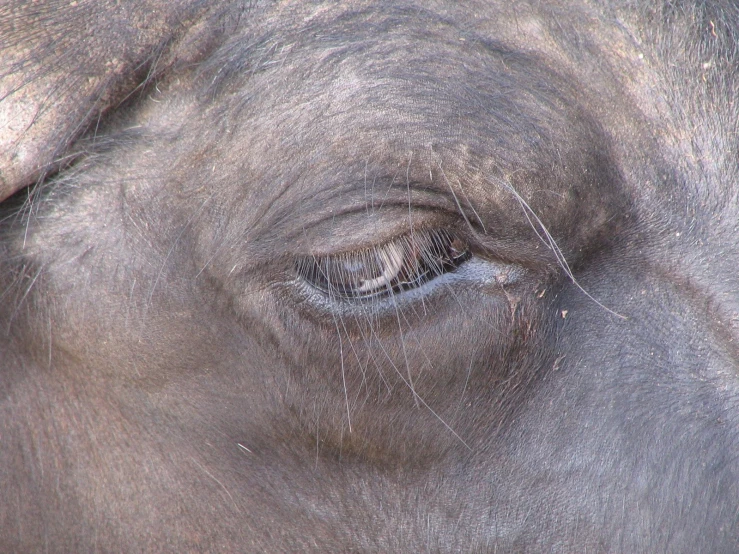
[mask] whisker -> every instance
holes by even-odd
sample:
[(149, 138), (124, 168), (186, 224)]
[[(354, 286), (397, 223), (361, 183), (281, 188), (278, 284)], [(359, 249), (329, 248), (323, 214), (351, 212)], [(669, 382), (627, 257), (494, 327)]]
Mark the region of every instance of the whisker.
[(340, 361), (343, 386), (347, 413), (347, 418), (350, 435), (352, 432), (351, 416), (348, 397), (348, 392), (346, 380), (344, 358), (343, 346), (343, 342), (336, 318), (334, 316), (334, 322), (336, 326), (337, 335), (339, 340)]
[(595, 298), (581, 286), (575, 277), (564, 255), (553, 236), (535, 212), (521, 195), (515, 189), (508, 181), (502, 181), (503, 185), (514, 197), (520, 205), (529, 224), (543, 243), (552, 251), (558, 263), (572, 283), (589, 299), (609, 313), (623, 320), (629, 319), (625, 316), (618, 313), (604, 305)]

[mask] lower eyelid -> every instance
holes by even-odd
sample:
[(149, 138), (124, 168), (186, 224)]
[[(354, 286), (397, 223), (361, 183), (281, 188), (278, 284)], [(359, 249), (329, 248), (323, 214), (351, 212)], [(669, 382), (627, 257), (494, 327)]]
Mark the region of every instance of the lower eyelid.
[(504, 287), (514, 286), (527, 275), (527, 270), (520, 266), (493, 261), (473, 255), (455, 271), (444, 274), (423, 284), (416, 288), (405, 291), (401, 294), (394, 293), (383, 296), (375, 296), (359, 298), (332, 297), (310, 285), (302, 277), (293, 281), (293, 285), (309, 306), (332, 318), (339, 317), (359, 318), (369, 317), (380, 317), (385, 313), (390, 317), (397, 317), (397, 310), (404, 310), (418, 304), (452, 299), (454, 306), (458, 305), (460, 295), (473, 291), (486, 296), (501, 296)]

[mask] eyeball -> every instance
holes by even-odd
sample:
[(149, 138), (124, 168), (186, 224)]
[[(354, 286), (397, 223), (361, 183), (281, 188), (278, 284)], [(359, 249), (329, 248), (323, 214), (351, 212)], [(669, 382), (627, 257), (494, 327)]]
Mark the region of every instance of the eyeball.
[(310, 256), (299, 259), (296, 264), (297, 273), (307, 284), (332, 298), (355, 299), (378, 297), (419, 287), (441, 275), (455, 270), (471, 256), (466, 244), (446, 229), (411, 233), (382, 244), (359, 250), (324, 256)]

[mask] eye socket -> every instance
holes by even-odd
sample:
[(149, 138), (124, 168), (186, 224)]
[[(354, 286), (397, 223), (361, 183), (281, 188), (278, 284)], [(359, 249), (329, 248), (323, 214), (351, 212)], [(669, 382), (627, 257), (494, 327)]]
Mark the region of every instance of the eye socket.
[(360, 299), (384, 296), (419, 287), (441, 275), (455, 270), (471, 256), (466, 244), (446, 229), (412, 233), (385, 243), (362, 250), (317, 257), (305, 257), (298, 260), (296, 270), (305, 282), (331, 298)]

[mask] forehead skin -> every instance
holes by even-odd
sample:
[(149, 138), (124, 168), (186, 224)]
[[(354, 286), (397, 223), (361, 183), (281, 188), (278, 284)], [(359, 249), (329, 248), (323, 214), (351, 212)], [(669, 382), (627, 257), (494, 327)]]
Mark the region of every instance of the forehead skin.
[[(28, 142), (55, 153), (36, 164), (52, 170), (60, 151), (74, 161), (38, 187), (29, 203), (13, 198), (3, 208), (0, 232), (0, 322), (8, 322), (1, 338), (0, 438), (12, 446), (0, 450), (0, 500), (0, 543), (12, 549), (102, 550), (195, 551), (481, 551), (732, 552), (737, 534), (736, 389), (737, 233), (735, 82), (737, 11), (730, 3), (542, 2), (285, 2), (187, 9), (214, 28), (193, 42), (179, 41), (163, 13), (151, 23), (153, 36), (168, 35), (170, 59), (189, 61), (131, 79), (143, 90), (111, 106), (94, 128), (82, 133), (102, 107), (70, 110), (63, 140), (43, 131), (57, 116), (29, 131)], [(474, 284), (387, 311), (332, 313), (296, 293), (295, 258), (358, 250), (414, 231), (439, 227), (463, 233), (477, 258), (516, 268), (516, 286)], [(155, 48), (144, 32), (128, 63), (150, 57)], [(79, 102), (64, 88), (59, 105)], [(42, 105), (41, 94), (29, 83), (29, 98)], [(29, 531), (25, 516), (42, 523)], [(17, 175), (39, 175), (21, 165)]]

